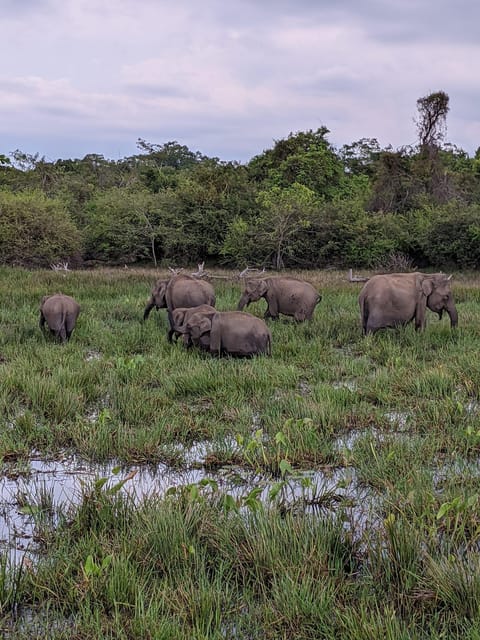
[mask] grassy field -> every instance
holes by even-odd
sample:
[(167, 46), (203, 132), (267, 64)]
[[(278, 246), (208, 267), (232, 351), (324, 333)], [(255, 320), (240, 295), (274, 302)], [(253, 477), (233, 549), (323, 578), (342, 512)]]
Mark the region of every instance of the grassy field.
[[(255, 488), (241, 497), (223, 493), (212, 479), (137, 503), (101, 479), (85, 489), (81, 502), (52, 525), (46, 498), (35, 510), (42, 552), (36, 562), (11, 567), (5, 555), (0, 564), (0, 614), (6, 638), (33, 637), (25, 618), (35, 621), (37, 638), (190, 638), (201, 639), (312, 638), (480, 638), (480, 476), (477, 469), (480, 446), (480, 284), (475, 274), (455, 274), (453, 285), (460, 323), (455, 332), (429, 312), (426, 332), (417, 334), (412, 326), (362, 337), (357, 299), (362, 284), (347, 282), (346, 274), (332, 271), (296, 273), (316, 285), (323, 297), (311, 322), (296, 325), (289, 319), (272, 322), (273, 356), (248, 359), (216, 358), (166, 342), (166, 312), (153, 313), (144, 324), (140, 318), (158, 271), (126, 269), (66, 273), (2, 268), (0, 272), (0, 451), (4, 473), (27, 468), (32, 451), (51, 456), (72, 452), (98, 462), (114, 460), (128, 468), (161, 463), (181, 467), (185, 462), (178, 444), (208, 443), (207, 471), (232, 466), (268, 476), (272, 482), (268, 500), (260, 500)], [(359, 489), (357, 504), (338, 487), (334, 500), (318, 494), (314, 504), (298, 499), (293, 506), (281, 498), (292, 477), (316, 471), (331, 472), (349, 470)], [(59, 291), (74, 296), (83, 308), (69, 344), (58, 345), (38, 328), (38, 309), (41, 296)], [(235, 309), (242, 286), (230, 273), (217, 271), (213, 280), (219, 310)], [(367, 520), (358, 517), (360, 489), (368, 491), (374, 507)], [(248, 312), (263, 316), (265, 301), (250, 306)], [(29, 613), (12, 622), (20, 610)]]

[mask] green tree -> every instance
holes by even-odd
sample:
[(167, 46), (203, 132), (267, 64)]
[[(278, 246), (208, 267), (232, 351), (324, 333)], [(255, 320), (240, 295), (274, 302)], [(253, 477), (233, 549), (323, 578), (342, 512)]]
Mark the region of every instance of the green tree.
[(152, 195), (145, 190), (141, 191), (122, 188), (113, 188), (96, 195), (88, 203), (85, 210), (86, 220), (85, 230), (86, 258), (114, 263), (130, 263), (150, 257), (156, 262), (157, 256), (157, 243), (160, 237), (158, 222), (158, 207)]
[(302, 184), (294, 183), (285, 189), (275, 186), (260, 192), (258, 198), (261, 212), (253, 229), (253, 236), (258, 248), (263, 254), (263, 262), (272, 262), (275, 269), (281, 269), (287, 264), (291, 264), (304, 257), (305, 248), (300, 241), (303, 231), (309, 229), (312, 223), (312, 218), (318, 204), (318, 198), (314, 192)]
[(330, 200), (337, 196), (338, 191), (342, 189), (344, 180), (344, 168), (342, 162), (325, 136), (330, 132), (325, 126), (314, 131), (299, 132), (295, 134), (291, 133), (288, 138), (276, 141), (273, 149), (265, 151), (251, 160), (248, 167), (253, 180), (271, 186), (286, 188), (296, 183), (304, 186), (326, 200)]

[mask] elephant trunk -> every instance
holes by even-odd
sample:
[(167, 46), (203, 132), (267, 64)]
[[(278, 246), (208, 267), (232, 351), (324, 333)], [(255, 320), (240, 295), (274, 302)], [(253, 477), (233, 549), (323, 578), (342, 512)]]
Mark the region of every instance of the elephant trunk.
[(452, 301), (446, 308), (446, 310), (450, 318), (451, 326), (453, 328), (457, 326), (458, 322), (458, 313), (456, 309), (455, 305)]
[(249, 297), (245, 294), (243, 294), (238, 304), (237, 309), (238, 311), (242, 311), (246, 305), (248, 308), (248, 306), (250, 303)]
[(147, 304), (147, 305), (144, 311), (143, 318), (145, 320), (147, 319), (149, 315), (151, 310), (155, 307), (155, 303), (152, 297)]

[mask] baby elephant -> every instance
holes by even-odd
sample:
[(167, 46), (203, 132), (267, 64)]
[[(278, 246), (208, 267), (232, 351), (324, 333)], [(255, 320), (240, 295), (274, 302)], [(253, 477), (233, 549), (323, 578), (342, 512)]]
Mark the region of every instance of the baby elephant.
[[(178, 338), (182, 333), (179, 328), (187, 324), (191, 317), (196, 313), (215, 313), (216, 309), (212, 306), (207, 304), (203, 304), (193, 307), (181, 307), (177, 308), (172, 311), (172, 321), (173, 325), (172, 329), (174, 338)], [(185, 334), (183, 335), (186, 346), (191, 346), (192, 344), (191, 340)]]
[(179, 328), (180, 332), (186, 334), (187, 338), (186, 342), (192, 341), (192, 343), (217, 355), (225, 354), (244, 357), (248, 357), (258, 354), (271, 354), (271, 334), (265, 322), (261, 319), (250, 314), (238, 311), (224, 312), (213, 311), (215, 312), (198, 312), (192, 315), (186, 324)]
[(44, 328), (45, 321), (53, 335), (64, 343), (69, 340), (75, 326), (77, 318), (80, 312), (80, 306), (72, 297), (59, 293), (43, 297), (40, 308), (40, 328)]

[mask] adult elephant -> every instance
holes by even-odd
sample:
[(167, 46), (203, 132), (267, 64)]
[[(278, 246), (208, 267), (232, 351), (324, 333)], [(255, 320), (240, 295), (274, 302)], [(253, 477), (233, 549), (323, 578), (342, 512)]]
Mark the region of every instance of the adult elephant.
[(214, 307), (216, 301), (213, 287), (209, 282), (201, 280), (188, 275), (179, 274), (165, 280), (158, 280), (152, 289), (151, 296), (144, 311), (143, 317), (145, 321), (154, 307), (158, 309), (166, 308), (169, 322), (168, 341), (171, 342), (174, 331), (173, 327), (172, 312), (175, 309), (181, 307), (194, 307), (203, 304), (207, 304)]
[(297, 321), (311, 320), (316, 305), (321, 301), (321, 296), (311, 284), (300, 279), (276, 276), (267, 278), (247, 281), (237, 308), (240, 312), (247, 306), (263, 297), (267, 302), (267, 309), (264, 315), (265, 318), (277, 319), (280, 313), (292, 317)]
[(52, 295), (43, 297), (40, 306), (40, 316), (39, 325), (42, 330), (46, 322), (50, 332), (63, 342), (65, 342), (69, 340), (75, 327), (78, 316), (80, 312), (80, 306), (75, 299), (65, 294), (58, 293)]
[(198, 312), (192, 315), (186, 324), (179, 328), (180, 332), (184, 334), (186, 344), (190, 341), (195, 345), (207, 350), (213, 354), (219, 355), (226, 354), (236, 356), (247, 357), (259, 354), (271, 355), (271, 333), (265, 322), (261, 319), (248, 313), (238, 311), (217, 312)]
[(424, 330), (426, 323), (426, 307), (438, 314), (441, 320), (444, 310), (448, 313), (452, 327), (456, 327), (458, 322), (458, 315), (450, 285), (451, 277), (441, 273), (431, 274), (416, 272), (379, 275), (374, 276), (366, 282), (359, 296), (359, 300), (362, 328), (364, 334), (374, 333), (379, 329), (404, 325), (414, 320), (416, 330)]

